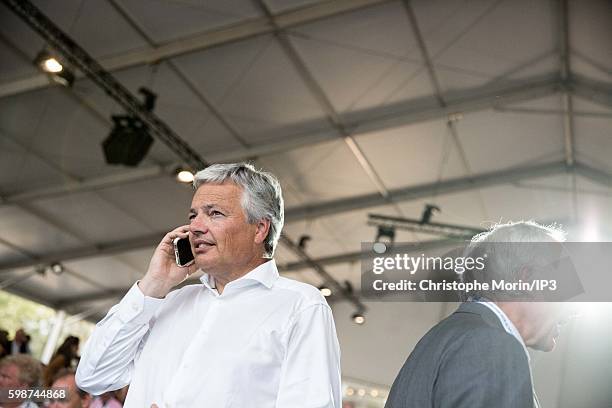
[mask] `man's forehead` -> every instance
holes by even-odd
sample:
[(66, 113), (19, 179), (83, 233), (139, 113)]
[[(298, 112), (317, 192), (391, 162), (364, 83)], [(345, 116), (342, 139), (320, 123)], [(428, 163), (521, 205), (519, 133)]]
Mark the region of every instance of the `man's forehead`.
[(67, 375), (57, 379), (53, 384), (54, 387), (59, 387), (76, 385), (74, 375)]
[(15, 364), (11, 363), (7, 363), (0, 366), (0, 372), (1, 372), (5, 375), (18, 375), (19, 373), (19, 367)]
[(197, 204), (199, 206), (210, 204), (215, 204), (226, 201), (233, 198), (240, 198), (242, 194), (242, 188), (234, 183), (232, 182), (227, 182), (220, 184), (215, 184), (209, 183), (201, 185), (194, 193), (192, 200), (192, 202)]

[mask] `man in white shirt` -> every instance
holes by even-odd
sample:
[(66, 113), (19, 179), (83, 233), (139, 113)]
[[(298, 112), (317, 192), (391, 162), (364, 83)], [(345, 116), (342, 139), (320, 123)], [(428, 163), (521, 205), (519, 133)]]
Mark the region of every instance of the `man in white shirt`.
[[(153, 403), (160, 407), (262, 407), (330, 407), (339, 408), (341, 403), (340, 352), (331, 310), (318, 290), (312, 286), (279, 276), (272, 256), (283, 225), (283, 201), (280, 186), (275, 177), (248, 164), (215, 164), (197, 173), (194, 182), (195, 192), (189, 214), (189, 224), (169, 232), (156, 248), (147, 273), (97, 325), (83, 352), (77, 372), (77, 383), (80, 388), (96, 395), (131, 384), (124, 407), (150, 407)], [(173, 243), (176, 237), (189, 237), (196, 264), (184, 268), (176, 266)], [(169, 291), (198, 269), (203, 270), (202, 283)]]

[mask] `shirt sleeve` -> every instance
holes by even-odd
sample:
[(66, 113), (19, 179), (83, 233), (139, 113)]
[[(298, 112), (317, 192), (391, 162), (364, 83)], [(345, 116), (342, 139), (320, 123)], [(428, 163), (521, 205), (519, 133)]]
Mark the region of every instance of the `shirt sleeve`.
[(119, 303), (111, 308), (107, 315), (96, 326), (85, 347), (77, 368), (76, 381), (79, 388), (94, 395), (99, 395), (107, 391), (119, 389), (129, 384), (131, 379), (135, 360), (149, 331), (155, 315), (164, 300), (150, 297), (144, 295), (136, 282)]
[(276, 408), (341, 408), (341, 384), (340, 351), (331, 310), (327, 304), (314, 304), (297, 313), (287, 332), (287, 350), (281, 373), (280, 384)]

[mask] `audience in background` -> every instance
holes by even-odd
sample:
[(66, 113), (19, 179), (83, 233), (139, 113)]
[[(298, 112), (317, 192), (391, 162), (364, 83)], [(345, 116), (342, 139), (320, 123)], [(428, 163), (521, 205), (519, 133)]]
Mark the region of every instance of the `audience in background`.
[(8, 331), (3, 329), (0, 329), (0, 359), (7, 355), (9, 355), (11, 347), (10, 346), (10, 342), (8, 338)]
[(118, 390), (114, 391), (115, 398), (123, 405), (127, 396), (128, 391), (129, 389), (129, 385)]
[(75, 367), (78, 362), (79, 339), (74, 336), (68, 336), (56, 351), (48, 365), (44, 366), (41, 362), (29, 356), (31, 352), (29, 346), (30, 336), (21, 328), (16, 331), (13, 341), (9, 340), (9, 331), (0, 328), (0, 389), (27, 389), (42, 386), (46, 387), (66, 389), (68, 393), (66, 399), (50, 399), (44, 404), (40, 401), (25, 400), (21, 399), (9, 402), (0, 401), (0, 408), (35, 408), (39, 407), (60, 408), (122, 408), (129, 386), (97, 396), (91, 395), (77, 387), (75, 380)]
[(76, 361), (78, 359), (79, 339), (74, 336), (68, 336), (53, 356), (45, 370), (44, 377), (44, 386), (50, 386), (56, 374), (63, 368), (73, 368), (73, 365), (76, 365)]
[(62, 399), (51, 400), (47, 407), (52, 408), (87, 408), (92, 407), (92, 396), (78, 388), (75, 381), (75, 371), (72, 369), (63, 368), (57, 373), (51, 387), (61, 389), (66, 389), (68, 398)]
[(90, 406), (90, 408), (122, 408), (122, 403), (117, 400), (115, 396), (115, 392), (111, 391), (103, 394), (99, 396), (94, 400)]
[[(41, 363), (35, 359), (25, 354), (9, 355), (0, 360), (0, 389), (27, 389), (39, 386), (42, 372)], [(26, 399), (14, 399), (16, 400), (1, 403), (3, 408), (36, 408), (38, 405), (31, 401)]]
[(10, 354), (14, 355), (17, 354), (32, 354), (29, 347), (30, 335), (29, 337), (22, 327), (15, 332), (14, 338), (10, 345)]

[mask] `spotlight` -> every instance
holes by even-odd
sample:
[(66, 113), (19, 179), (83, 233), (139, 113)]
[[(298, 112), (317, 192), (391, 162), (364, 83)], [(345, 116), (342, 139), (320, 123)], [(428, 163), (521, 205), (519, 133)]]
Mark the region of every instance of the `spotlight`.
[(59, 275), (63, 273), (64, 272), (64, 268), (62, 264), (58, 262), (55, 262), (50, 265), (50, 267), (51, 271), (56, 274)]
[(310, 235), (304, 234), (299, 239), (298, 243), (298, 247), (303, 250), (307, 248), (306, 247), (307, 243), (313, 238)]
[(321, 293), (324, 297), (328, 297), (332, 295), (332, 290), (329, 288), (325, 286), (320, 286), (319, 289)]
[(128, 166), (137, 166), (144, 158), (148, 152), (154, 140), (150, 135), (148, 131), (148, 127), (138, 119), (134, 117), (126, 115), (112, 115), (114, 126), (109, 136), (102, 143), (105, 159), (108, 164), (120, 164)]
[(51, 57), (43, 61), (41, 65), (44, 71), (52, 73), (57, 73), (63, 71), (63, 67), (55, 58)]
[(353, 388), (349, 387), (348, 387), (346, 391), (346, 395), (350, 396), (354, 395), (355, 391)]
[(57, 73), (63, 71), (63, 65), (53, 56), (46, 50), (43, 50), (39, 52), (34, 61), (34, 63), (40, 67), (44, 71), (48, 73)]
[[(141, 162), (148, 152), (154, 140), (149, 133), (149, 128), (143, 121), (136, 117), (129, 115), (112, 115), (114, 126), (110, 134), (102, 144), (107, 164), (122, 164), (128, 166), (136, 166)], [(142, 87), (138, 91), (144, 96), (144, 102), (140, 105), (147, 111), (152, 112), (155, 106), (157, 95), (146, 88)]]
[(377, 234), (375, 240), (376, 243), (380, 242), (389, 244), (391, 247), (393, 243), (395, 238), (395, 228), (391, 226), (380, 225), (378, 228)]
[(430, 223), (433, 216), (434, 212), (440, 212), (441, 210), (438, 206), (430, 204), (426, 204), (424, 208), (420, 222), (420, 224), (428, 224)]
[(57, 58), (53, 56), (47, 51), (43, 49), (37, 56), (34, 61), (44, 72), (48, 73), (51, 79), (64, 86), (71, 86), (75, 79), (74, 73), (63, 65)]
[(176, 178), (178, 182), (188, 184), (192, 183), (194, 179), (194, 174), (189, 170), (182, 168), (178, 168), (176, 171)]
[(362, 314), (358, 312), (352, 315), (352, 318), (353, 322), (359, 325), (363, 325), (365, 322), (365, 316)]
[(361, 389), (358, 389), (357, 394), (359, 397), (363, 397), (367, 394), (366, 393), (365, 389), (359, 388)]

